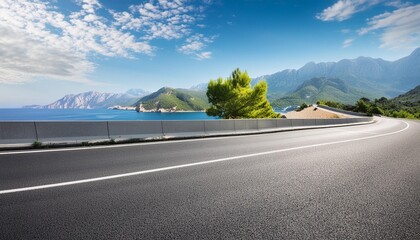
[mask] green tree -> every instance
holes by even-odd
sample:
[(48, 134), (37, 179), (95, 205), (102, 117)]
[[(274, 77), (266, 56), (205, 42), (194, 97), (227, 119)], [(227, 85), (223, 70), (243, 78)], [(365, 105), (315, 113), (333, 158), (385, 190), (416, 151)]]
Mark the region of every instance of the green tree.
[(367, 113), (368, 105), (367, 106), (366, 101), (363, 100), (363, 98), (359, 100), (356, 103), (356, 111), (358, 112)]
[(361, 100), (359, 101), (362, 101), (366, 103), (370, 103), (370, 99), (366, 98), (367, 97), (363, 97), (359, 99)]
[(308, 107), (309, 106), (305, 103), (302, 103), (296, 111), (301, 111)]
[(211, 107), (206, 110), (207, 114), (210, 116), (218, 116), (225, 119), (250, 118), (276, 118), (280, 117), (280, 114), (275, 113), (266, 97), (267, 89), (267, 85), (265, 81), (261, 81), (252, 88), (251, 87), (251, 79), (246, 72), (241, 72), (238, 68), (232, 72), (231, 76), (226, 79), (220, 78), (216, 80), (211, 80), (208, 85), (207, 96)]
[(383, 114), (383, 110), (376, 105), (375, 104), (371, 104), (373, 105), (368, 106), (367, 112), (369, 115), (378, 114)]

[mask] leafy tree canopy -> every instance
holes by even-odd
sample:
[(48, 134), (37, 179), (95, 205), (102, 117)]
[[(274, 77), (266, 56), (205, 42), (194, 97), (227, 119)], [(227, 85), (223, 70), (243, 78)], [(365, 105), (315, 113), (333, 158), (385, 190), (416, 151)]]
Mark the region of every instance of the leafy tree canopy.
[(250, 118), (276, 118), (280, 117), (280, 114), (274, 112), (269, 102), (266, 97), (267, 89), (267, 85), (265, 81), (261, 81), (252, 88), (251, 85), (251, 79), (246, 72), (241, 72), (238, 68), (232, 72), (231, 76), (226, 79), (220, 78), (216, 80), (211, 80), (208, 85), (207, 96), (211, 107), (206, 110), (207, 114), (210, 116), (218, 116), (225, 119)]

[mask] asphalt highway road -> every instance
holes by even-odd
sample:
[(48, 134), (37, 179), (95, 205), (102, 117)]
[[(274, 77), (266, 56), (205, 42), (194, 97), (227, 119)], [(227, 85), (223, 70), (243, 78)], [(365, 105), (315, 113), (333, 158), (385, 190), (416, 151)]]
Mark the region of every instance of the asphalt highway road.
[(68, 149), (14, 152), (0, 152), (0, 239), (420, 239), (420, 121), (415, 121), (377, 118), (378, 123), (347, 127), (294, 131), (233, 137), (211, 138), (82, 149)]

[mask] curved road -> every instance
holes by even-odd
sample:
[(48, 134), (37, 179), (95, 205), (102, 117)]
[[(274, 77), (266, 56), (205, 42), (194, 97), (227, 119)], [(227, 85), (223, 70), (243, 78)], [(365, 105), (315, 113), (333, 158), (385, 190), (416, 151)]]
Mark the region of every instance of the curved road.
[(212, 239), (388, 239), (420, 239), (420, 122), (382, 118), (376, 118), (377, 123), (357, 126), (296, 131), (233, 137), (213, 138), (114, 146), (83, 149), (64, 149), (17, 152), (0, 152), (0, 239), (7, 239)]

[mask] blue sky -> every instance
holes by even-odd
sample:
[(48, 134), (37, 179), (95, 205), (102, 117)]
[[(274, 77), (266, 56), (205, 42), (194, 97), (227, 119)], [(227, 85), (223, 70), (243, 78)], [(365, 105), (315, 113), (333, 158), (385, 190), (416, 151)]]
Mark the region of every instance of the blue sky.
[(92, 90), (104, 92), (124, 92), (132, 87), (153, 91), (163, 86), (187, 88), (221, 76), (226, 78), (235, 67), (246, 70), (253, 78), (290, 68), (299, 68), (309, 61), (322, 62), (365, 56), (394, 60), (405, 56), (420, 45), (420, 1), (387, 0), (259, 0), (110, 0), (2, 0), (0, 6), (0, 107), (18, 107), (31, 104), (47, 104), (69, 93), (77, 93)]

